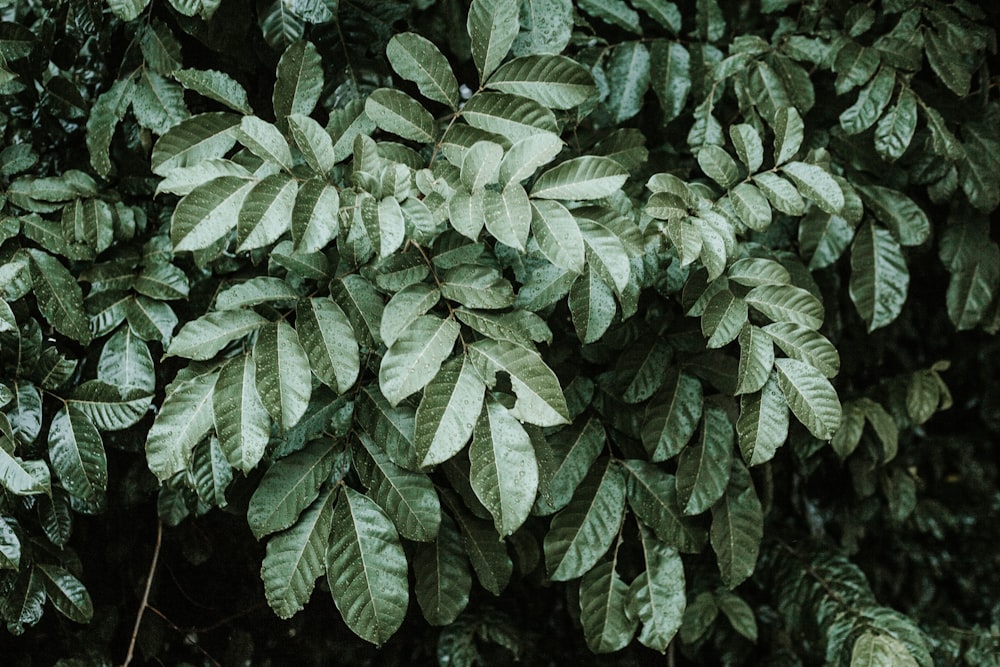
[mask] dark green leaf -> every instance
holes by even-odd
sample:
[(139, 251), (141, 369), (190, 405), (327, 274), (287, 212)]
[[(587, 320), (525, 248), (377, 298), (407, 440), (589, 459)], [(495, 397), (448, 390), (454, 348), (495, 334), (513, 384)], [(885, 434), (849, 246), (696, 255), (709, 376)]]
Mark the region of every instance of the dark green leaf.
[(679, 500), (684, 514), (689, 516), (699, 514), (710, 508), (723, 494), (729, 481), (734, 435), (733, 427), (725, 412), (717, 406), (710, 405), (704, 408), (702, 434), (697, 444), (690, 445), (682, 451), (678, 461), (676, 486)]

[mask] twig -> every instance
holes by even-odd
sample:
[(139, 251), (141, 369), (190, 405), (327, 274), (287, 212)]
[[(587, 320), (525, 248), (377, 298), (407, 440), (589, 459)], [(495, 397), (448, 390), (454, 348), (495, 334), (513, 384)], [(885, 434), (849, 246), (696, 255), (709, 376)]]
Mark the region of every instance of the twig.
[(127, 653), (124, 661), (121, 667), (128, 667), (133, 657), (135, 647), (139, 630), (144, 612), (148, 605), (150, 591), (152, 582), (156, 569), (162, 541), (162, 530), (163, 526), (162, 521), (158, 520), (157, 527), (157, 536), (154, 551), (147, 578), (144, 593), (137, 614)]

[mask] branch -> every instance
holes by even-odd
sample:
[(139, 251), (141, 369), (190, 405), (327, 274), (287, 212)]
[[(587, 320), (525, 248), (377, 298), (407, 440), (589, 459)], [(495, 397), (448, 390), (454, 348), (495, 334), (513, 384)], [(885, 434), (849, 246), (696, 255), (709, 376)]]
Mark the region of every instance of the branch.
[(138, 610), (127, 653), (124, 661), (121, 667), (128, 667), (133, 657), (136, 642), (138, 633), (144, 612), (148, 605), (150, 591), (152, 582), (156, 569), (162, 541), (162, 531), (163, 525), (161, 520), (158, 520), (156, 541), (154, 551), (147, 578), (144, 593)]

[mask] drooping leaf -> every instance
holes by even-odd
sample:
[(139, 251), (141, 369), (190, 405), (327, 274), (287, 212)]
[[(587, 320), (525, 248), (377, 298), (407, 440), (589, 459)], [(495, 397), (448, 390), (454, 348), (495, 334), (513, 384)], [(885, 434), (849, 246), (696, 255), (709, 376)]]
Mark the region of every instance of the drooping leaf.
[(162, 481), (187, 468), (194, 448), (213, 426), (212, 399), (217, 373), (207, 373), (174, 383), (170, 386), (147, 436), (145, 448), (147, 463), (151, 471)]
[(787, 356), (813, 366), (828, 378), (832, 378), (840, 371), (840, 358), (837, 350), (830, 341), (817, 332), (797, 324), (782, 322), (766, 325), (763, 329)]
[(642, 623), (638, 639), (641, 644), (658, 651), (665, 651), (681, 625), (686, 602), (685, 580), (683, 564), (676, 549), (660, 541), (646, 528), (640, 526), (640, 537), (646, 568), (629, 586), (627, 606), (628, 616)]
[(659, 540), (683, 553), (695, 553), (701, 551), (706, 538), (704, 529), (688, 517), (684, 516), (677, 496), (675, 476), (669, 474), (653, 463), (636, 459), (624, 460), (622, 464), (629, 474), (627, 493), (629, 506), (642, 523), (653, 530)]
[(231, 342), (241, 338), (258, 329), (268, 321), (253, 310), (243, 309), (229, 310), (212, 311), (185, 324), (173, 339), (166, 351), (167, 355), (199, 360), (207, 360), (212, 358), (222, 349)]
[(639, 620), (626, 614), (629, 586), (620, 577), (615, 570), (614, 560), (599, 563), (587, 572), (580, 581), (579, 601), (580, 605), (580, 620), (588, 647), (595, 653), (609, 653), (623, 649), (632, 640)]
[(83, 344), (87, 344), (91, 339), (90, 328), (84, 313), (82, 291), (75, 278), (58, 259), (43, 251), (35, 249), (28, 249), (31, 259), (31, 272), (35, 295), (38, 307), (44, 317), (57, 331)]
[(517, 419), (541, 426), (552, 426), (569, 422), (569, 415), (565, 399), (557, 377), (535, 350), (510, 340), (498, 340), (484, 339), (473, 344), (466, 349), (470, 359), (482, 377), (487, 380), (487, 385), (492, 386), (496, 373), (501, 370), (509, 375), (517, 400), (510, 414)]
[(291, 528), (271, 538), (268, 542), (261, 568), (261, 577), (266, 597), (270, 606), (279, 618), (287, 619), (301, 611), (311, 596), (316, 580), (326, 572), (326, 554), (330, 540), (335, 493), (332, 489), (325, 492), (306, 509)]
[(896, 79), (895, 70), (889, 67), (883, 67), (859, 93), (856, 102), (841, 113), (839, 118), (841, 126), (847, 134), (858, 134), (866, 130), (876, 123), (882, 115), (891, 98)]
[(733, 589), (748, 578), (755, 570), (763, 533), (763, 513), (761, 505), (748, 473), (737, 459), (733, 466), (740, 472), (734, 471), (732, 479), (725, 493), (712, 507), (711, 543), (717, 557), (722, 581), (728, 588)]
[(190, 68), (174, 71), (172, 75), (184, 88), (191, 90), (244, 114), (252, 114), (253, 111), (249, 104), (246, 91), (241, 84), (225, 73), (217, 70), (201, 70)]
[(771, 372), (764, 386), (757, 392), (744, 394), (740, 399), (740, 413), (736, 426), (739, 445), (745, 462), (749, 467), (760, 464), (772, 459), (777, 449), (787, 440), (789, 424), (789, 411), (775, 374)]
[(774, 161), (777, 166), (785, 163), (797, 154), (801, 146), (803, 139), (804, 125), (801, 117), (796, 109), (791, 106), (781, 107), (776, 113), (772, 125), (775, 135)]
[(307, 116), (300, 114), (293, 114), (288, 117), (289, 128), (296, 144), (309, 166), (319, 174), (324, 175), (331, 170), (335, 162), (335, 157), (332, 140), (329, 135), (319, 123)]
[(899, 191), (884, 187), (872, 185), (864, 185), (857, 188), (866, 206), (876, 218), (888, 228), (899, 243), (904, 246), (914, 246), (922, 244), (930, 237), (931, 227), (929, 217), (914, 201)]
[(237, 227), (240, 211), (248, 194), (254, 186), (254, 181), (234, 176), (225, 176), (210, 181), (194, 189), (178, 202), (171, 219), (171, 237), (175, 252), (200, 250), (211, 246), (224, 237)]
[(377, 645), (385, 643), (402, 623), (409, 602), (409, 586), (407, 574), (407, 560), (396, 531), (391, 522), (372, 500), (348, 487), (341, 490), (334, 508), (331, 537), (326, 559), (328, 579), (334, 601), (349, 628), (364, 639)]
[(692, 84), (690, 73), (691, 57), (685, 46), (678, 42), (663, 40), (656, 40), (652, 42), (650, 57), (651, 86), (658, 98), (664, 114), (664, 123), (670, 122), (679, 116), (685, 107)]
[(395, 71), (403, 78), (414, 82), (425, 97), (443, 103), (456, 110), (459, 97), (458, 83), (448, 62), (434, 44), (416, 33), (408, 32), (392, 36), (386, 48), (386, 55)]
[(309, 360), (312, 371), (320, 380), (340, 393), (345, 393), (356, 381), (360, 367), (359, 349), (352, 326), (344, 313), (336, 303), (329, 298), (316, 297), (300, 301), (296, 309), (296, 326), (300, 341)]
[(845, 201), (843, 191), (837, 182), (825, 171), (821, 167), (803, 162), (789, 162), (781, 166), (782, 172), (794, 182), (800, 193), (812, 200), (823, 210), (831, 214), (839, 214), (843, 208)]
[(888, 230), (866, 222), (857, 233), (851, 251), (851, 265), (850, 296), (868, 327), (869, 332), (887, 325), (897, 318), (905, 302), (909, 284), (909, 271), (899, 245)]
[(315, 46), (309, 41), (297, 41), (290, 44), (281, 56), (277, 68), (275, 85), (272, 98), (275, 116), (280, 119), (296, 114), (308, 116), (313, 110), (321, 94), (324, 80), (322, 62), (321, 58)]
[(461, 533), (463, 546), (479, 582), (485, 589), (494, 595), (500, 595), (509, 582), (513, 569), (513, 564), (507, 552), (505, 541), (499, 540), (496, 531), (489, 522), (474, 517), (461, 505), (461, 501), (454, 495), (445, 495)]
[(614, 123), (621, 123), (637, 115), (642, 110), (645, 94), (650, 86), (651, 70), (651, 57), (648, 48), (640, 41), (626, 41), (612, 50), (606, 66), (606, 76), (610, 90), (605, 105)]
[(276, 164), (289, 172), (292, 168), (292, 157), (289, 144), (277, 126), (256, 116), (244, 116), (236, 133), (237, 139), (252, 153), (263, 161)]
[(418, 544), (414, 552), (412, 563), (415, 577), (414, 592), (424, 617), (431, 625), (447, 625), (454, 622), (468, 604), (472, 580), (472, 574), (457, 526), (447, 515), (443, 515), (436, 539), (431, 543)]
[(587, 344), (598, 341), (609, 328), (617, 312), (613, 291), (595, 271), (588, 265), (581, 276), (576, 279), (570, 289), (568, 301), (574, 327), (582, 343)]
[(877, 124), (875, 134), (875, 149), (883, 159), (891, 162), (900, 158), (908, 148), (915, 133), (917, 122), (917, 104), (915, 95), (907, 88), (902, 88), (898, 94), (896, 104), (889, 109)]
[(535, 504), (534, 512), (538, 514), (551, 514), (563, 508), (569, 503), (578, 487), (605, 446), (606, 436), (603, 426), (597, 416), (592, 416), (584, 421), (580, 421), (560, 431), (547, 439), (546, 446), (539, 458), (539, 492)]
[(126, 387), (97, 380), (91, 380), (82, 383), (75, 388), (67, 398), (68, 403), (87, 416), (97, 428), (103, 431), (123, 430), (135, 424), (145, 415), (152, 401), (152, 396), (147, 390), (134, 387)]
[(261, 401), (268, 413), (282, 431), (294, 426), (305, 413), (311, 392), (309, 359), (301, 345), (297, 332), (285, 321), (262, 325), (253, 349), (253, 359), (256, 366), (256, 385)]
[(774, 361), (778, 384), (793, 414), (818, 439), (829, 440), (840, 426), (841, 406), (835, 390), (826, 377), (813, 366), (795, 359), (779, 358)]
[(701, 383), (696, 379), (680, 371), (677, 366), (671, 366), (661, 388), (647, 404), (642, 435), (643, 444), (652, 461), (657, 462), (666, 460), (677, 455), (692, 437), (702, 416), (703, 395)]
[(806, 290), (792, 285), (760, 285), (752, 289), (744, 298), (748, 304), (774, 322), (790, 322), (815, 330), (823, 324), (824, 313), (822, 302)]
[(233, 469), (221, 447), (217, 438), (213, 437), (203, 441), (194, 449), (190, 474), (194, 489), (200, 501), (208, 505), (223, 508), (229, 504), (225, 494), (233, 480)]
[(729, 481), (734, 435), (733, 427), (725, 412), (719, 406), (709, 405), (704, 410), (702, 422), (702, 433), (698, 442), (685, 448), (679, 457), (676, 478), (676, 486), (683, 513), (690, 516), (702, 513), (711, 507), (723, 494)]
[(557, 581), (567, 581), (583, 575), (607, 552), (619, 529), (623, 516), (625, 497), (625, 480), (621, 467), (609, 460), (603, 464), (595, 464), (581, 483), (569, 504), (554, 517), (544, 541), (546, 568), (550, 579)]
[(251, 355), (245, 354), (230, 360), (223, 366), (215, 385), (212, 401), (214, 423), (221, 447), (230, 465), (246, 474), (256, 466), (263, 456), (270, 437), (270, 419), (260, 399), (256, 386), (256, 366)]
[(72, 495), (88, 501), (98, 501), (106, 490), (108, 477), (107, 462), (103, 441), (97, 429), (87, 416), (70, 405), (59, 410), (53, 418), (49, 428), (48, 439), (49, 459), (64, 488)]
[(409, 140), (425, 143), (434, 143), (436, 135), (434, 118), (426, 109), (411, 97), (399, 90), (387, 88), (380, 88), (371, 93), (365, 103), (365, 113), (379, 128)]
[(89, 623), (93, 616), (94, 610), (91, 598), (83, 583), (65, 568), (55, 565), (38, 563), (35, 567), (37, 571), (41, 573), (45, 588), (46, 595), (60, 613), (71, 620), (80, 623)]
[(425, 385), (423, 396), (416, 412), (415, 421), (414, 444), (421, 467), (434, 466), (444, 462), (459, 452), (472, 437), (475, 425), (482, 411), (485, 386), (466, 357), (447, 362), (432, 380)]
[(424, 387), (437, 373), (441, 365), (450, 354), (459, 333), (459, 325), (453, 320), (423, 314), (414, 320), (408, 329), (401, 333), (383, 357), (379, 373), (379, 385), (383, 393), (392, 405), (396, 405), (406, 397)]

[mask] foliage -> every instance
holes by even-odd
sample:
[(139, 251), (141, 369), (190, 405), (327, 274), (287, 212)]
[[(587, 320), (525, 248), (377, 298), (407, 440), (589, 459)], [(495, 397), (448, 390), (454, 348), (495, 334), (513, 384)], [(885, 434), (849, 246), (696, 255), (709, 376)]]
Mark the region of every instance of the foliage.
[[(989, 219), (1000, 204), (1000, 103), (996, 97), (995, 8), (969, 0), (795, 1), (548, 0), (274, 1), (15, 0), (0, 7), (0, 180), (0, 487), (0, 616), (15, 636), (56, 612), (78, 624), (92, 620), (100, 553), (120, 538), (119, 563), (134, 559), (120, 533), (155, 510), (183, 561), (223, 563), (229, 588), (264, 599), (280, 620), (312, 615), (331, 599), (346, 629), (397, 657), (471, 666), (546, 655), (526, 620), (541, 606), (559, 611), (559, 630), (595, 653), (659, 651), (694, 664), (972, 665), (998, 659), (1000, 616), (996, 603), (997, 471), (986, 444), (998, 429), (994, 334), (1000, 327), (1000, 253)], [(106, 662), (122, 653), (147, 572), (133, 562), (122, 589), (96, 600), (123, 616), (62, 657)], [(140, 645), (148, 659), (215, 661), (160, 636), (184, 629), (159, 612), (166, 625), (144, 625)], [(226, 516), (247, 550), (193, 534)], [(265, 662), (279, 634), (258, 630), (239, 656)], [(405, 624), (443, 628), (429, 646), (399, 630)], [(25, 637), (73, 633), (41, 624)]]

